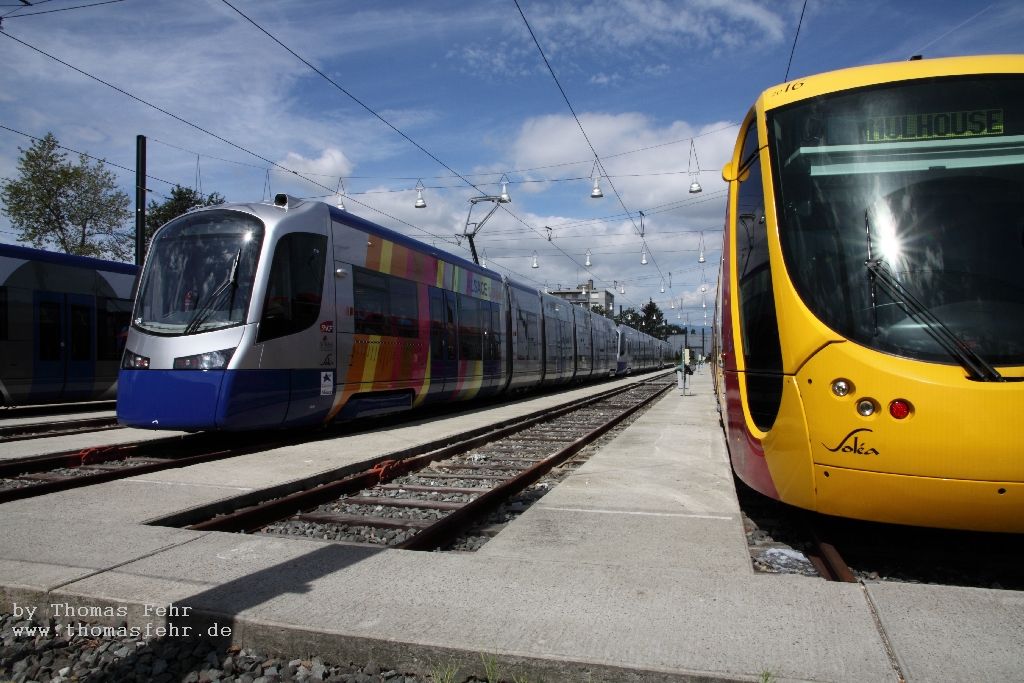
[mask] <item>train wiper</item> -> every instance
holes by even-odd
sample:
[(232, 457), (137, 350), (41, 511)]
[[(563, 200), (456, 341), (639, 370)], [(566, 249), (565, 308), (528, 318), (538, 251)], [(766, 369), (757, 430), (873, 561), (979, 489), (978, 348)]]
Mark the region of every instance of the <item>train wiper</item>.
[(238, 287), (238, 273), (240, 264), (241, 252), (241, 247), (235, 255), (228, 277), (217, 288), (195, 313), (183, 331), (183, 335), (189, 335), (197, 332), (200, 325), (206, 321), (215, 310), (226, 292), (230, 291), (229, 313)]
[(938, 342), (968, 373), (969, 378), (979, 381), (1000, 382), (1005, 380), (994, 367), (972, 349), (938, 318), (892, 274), (882, 259), (869, 259), (864, 262), (871, 276), (873, 289), (876, 283), (902, 308), (916, 321), (922, 325), (924, 330)]

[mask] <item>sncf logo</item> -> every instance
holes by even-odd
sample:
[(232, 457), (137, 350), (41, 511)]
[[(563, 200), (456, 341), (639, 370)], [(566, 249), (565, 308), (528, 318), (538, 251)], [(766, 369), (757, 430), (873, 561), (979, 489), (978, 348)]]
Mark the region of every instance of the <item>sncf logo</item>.
[(879, 451), (874, 448), (870, 448), (861, 439), (858, 433), (865, 432), (871, 433), (872, 429), (862, 428), (851, 430), (835, 447), (830, 447), (824, 443), (820, 444), (831, 452), (852, 453), (858, 455), (880, 455)]

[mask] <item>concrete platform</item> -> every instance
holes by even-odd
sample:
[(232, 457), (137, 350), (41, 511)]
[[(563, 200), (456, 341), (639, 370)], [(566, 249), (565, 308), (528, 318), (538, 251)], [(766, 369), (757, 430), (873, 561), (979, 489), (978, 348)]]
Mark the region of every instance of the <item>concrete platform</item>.
[[(144, 525), (145, 520), (374, 458), (381, 453), (467, 429), (500, 416), (531, 412), (566, 400), (566, 395), (539, 397), (477, 412), (261, 453), (3, 505), (0, 509), (0, 609), (38, 607), (45, 618), (64, 605), (125, 610), (107, 622), (218, 629), (243, 646), (256, 645), (265, 651), (379, 662), (424, 673), (440, 663), (460, 663), (463, 674), (483, 672), (481, 654), (496, 658), (503, 675), (537, 680), (634, 681), (728, 680), (887, 681), (1020, 680), (1024, 675), (1024, 596), (1016, 592), (886, 584), (837, 584), (796, 576), (757, 575), (751, 567), (708, 376), (697, 374), (691, 397), (674, 390), (476, 554), (430, 553), (360, 548), (316, 541), (192, 531)], [(161, 616), (172, 605), (177, 616)]]

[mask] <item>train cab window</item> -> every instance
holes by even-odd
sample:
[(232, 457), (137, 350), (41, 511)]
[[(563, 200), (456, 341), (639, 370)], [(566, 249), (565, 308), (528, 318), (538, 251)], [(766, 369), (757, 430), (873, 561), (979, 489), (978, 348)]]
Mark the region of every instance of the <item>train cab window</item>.
[(482, 360), (483, 356), (481, 320), (481, 301), (465, 295), (458, 295), (459, 317), (459, 360)]
[(300, 332), (310, 327), (318, 320), (320, 311), (327, 251), (327, 238), (323, 235), (304, 233), (292, 233), (284, 236), (278, 241), (274, 252), (257, 342), (261, 342)]
[[(264, 225), (254, 216), (231, 210), (212, 209), (187, 213), (175, 219), (159, 230), (153, 238), (140, 281), (132, 325), (148, 333), (164, 336), (192, 335), (245, 324), (248, 318), (255, 276), (263, 243)], [(274, 285), (280, 287), (290, 275), (285, 269), (288, 264), (280, 260), (288, 251), (293, 238), (285, 237), (274, 259)], [(295, 311), (276, 312), (277, 317), (260, 324), (260, 335), (289, 329), (287, 321), (282, 316), (295, 315)], [(290, 299), (273, 302), (280, 307), (290, 304)], [(274, 297), (286, 297), (288, 292), (278, 292)]]
[[(745, 363), (745, 378), (750, 415), (759, 429), (768, 431), (774, 423), (781, 402), (782, 386), (782, 361), (772, 283), (763, 185), (759, 155), (753, 153), (747, 166), (741, 169), (736, 212), (736, 234), (740, 316), (740, 334)], [(756, 126), (753, 122), (748, 129), (743, 149), (756, 149)]]

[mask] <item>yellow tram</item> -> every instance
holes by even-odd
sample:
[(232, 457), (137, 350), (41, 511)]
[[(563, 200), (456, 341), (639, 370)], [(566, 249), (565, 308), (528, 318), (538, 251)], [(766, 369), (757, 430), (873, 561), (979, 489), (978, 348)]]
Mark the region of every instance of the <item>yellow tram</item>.
[(731, 160), (722, 170), (729, 190), (715, 319), (716, 390), (734, 471), (749, 487), (786, 503), (831, 515), (911, 525), (1010, 532), (1024, 532), (1024, 54), (921, 60), (861, 67), (801, 78), (764, 91), (743, 121)]

